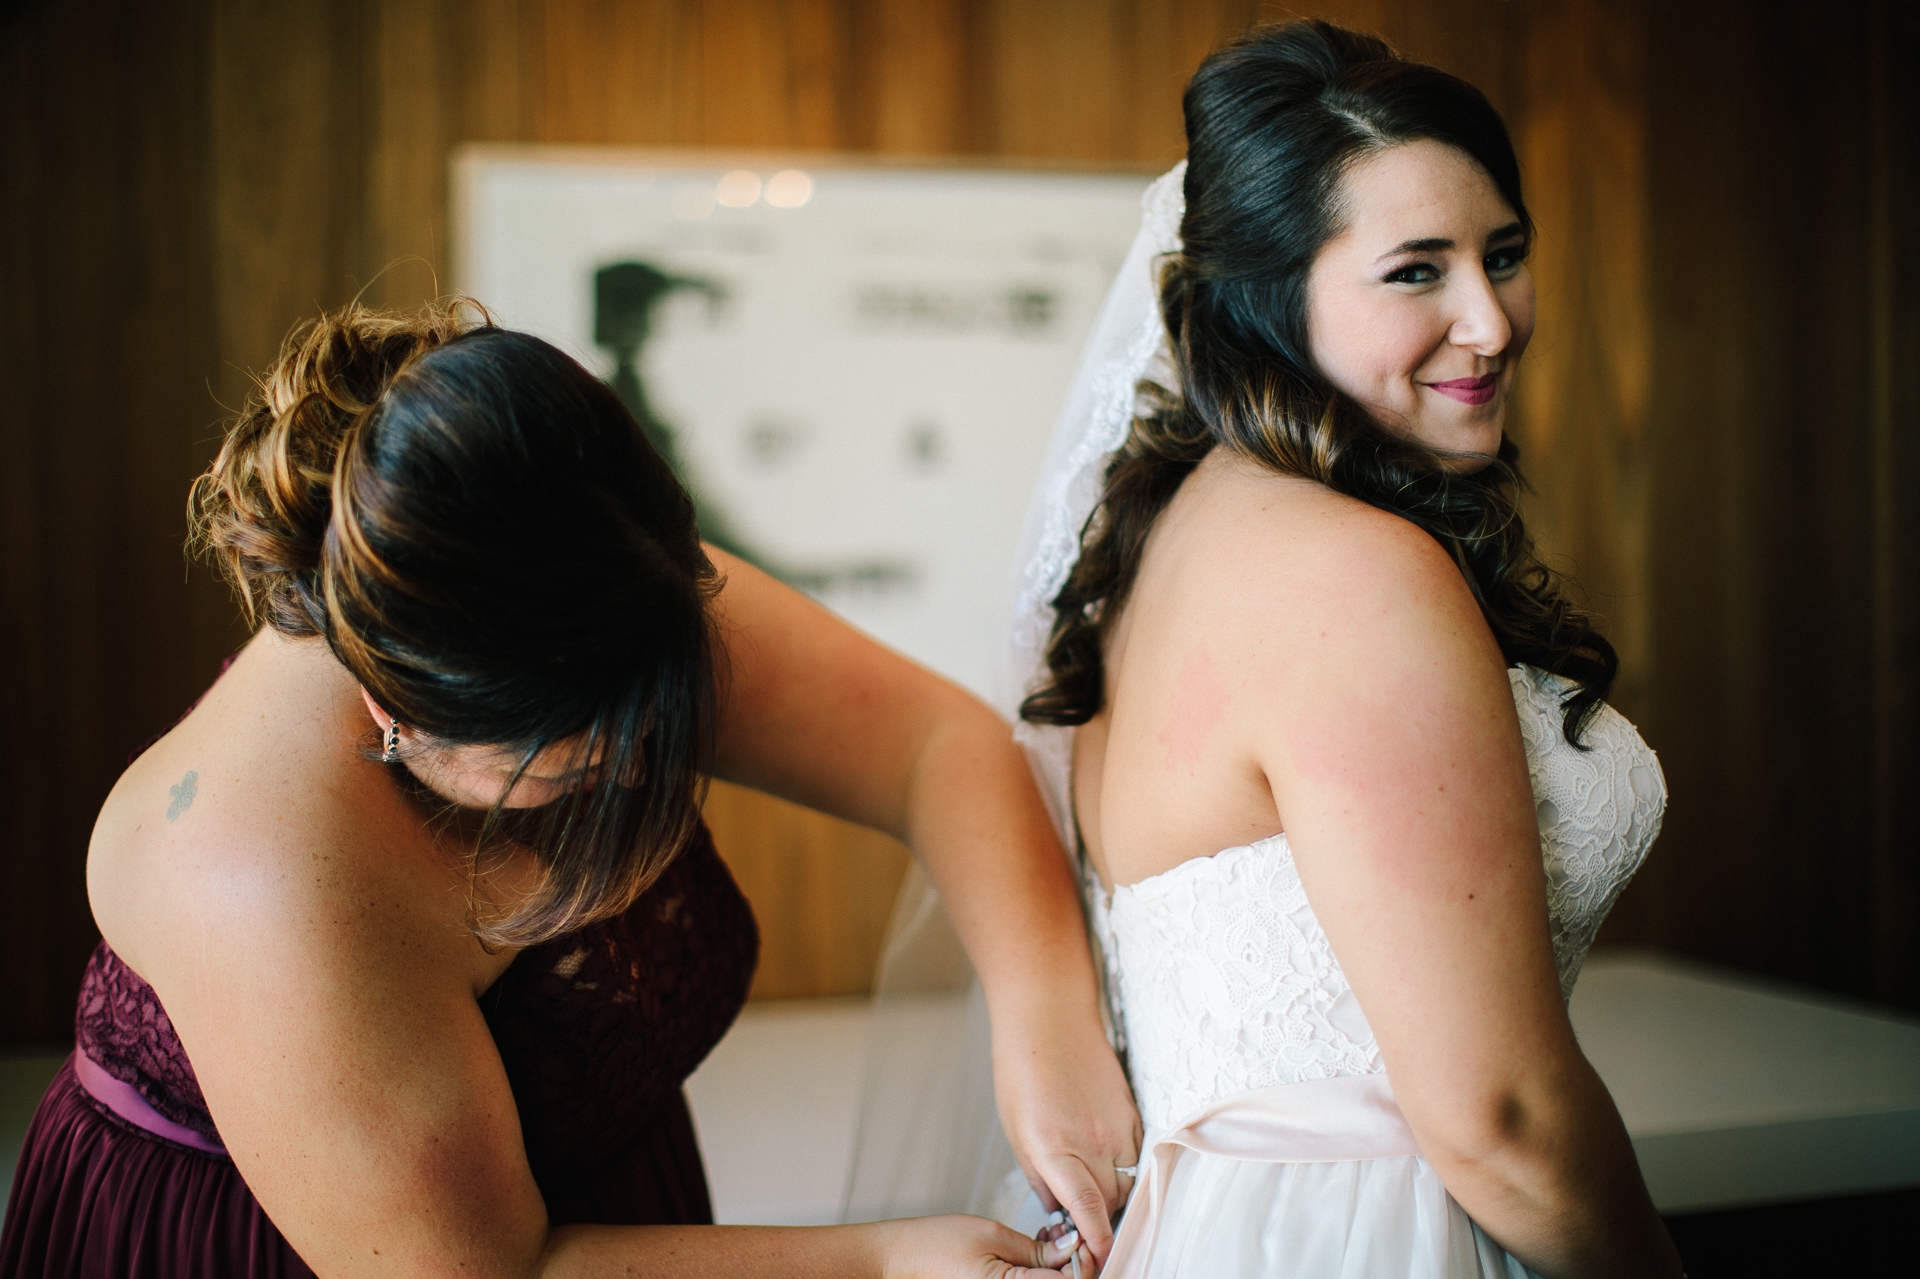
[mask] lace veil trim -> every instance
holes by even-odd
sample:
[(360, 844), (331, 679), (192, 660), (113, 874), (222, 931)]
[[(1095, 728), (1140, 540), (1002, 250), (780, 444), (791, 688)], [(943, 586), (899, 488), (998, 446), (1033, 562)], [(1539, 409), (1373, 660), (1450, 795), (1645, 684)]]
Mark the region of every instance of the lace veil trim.
[[(843, 1208), (844, 1221), (867, 1221), (932, 1212), (973, 1212), (1030, 1230), (1037, 1224), (1019, 1216), (1029, 1193), (998, 1122), (992, 1091), (990, 1043), (982, 995), (931, 883), (915, 866), (901, 892), (878, 974), (855, 1151)], [(1157, 261), (1180, 248), (1179, 228), (1184, 212), (1184, 160), (1144, 192), (1142, 225), (1096, 320), (1056, 424), (1024, 525), (1017, 563), (1021, 566), (1002, 633), (1011, 637), (996, 684), (998, 706), (1011, 721), (1042, 670), (1053, 619), (1051, 604), (1079, 555), (1081, 531), (1098, 498), (1107, 459), (1124, 440), (1136, 407), (1136, 386), (1146, 375), (1172, 387), (1172, 361), (1158, 306)], [(1070, 730), (1022, 725), (1017, 729), (1065, 848), (1074, 848), (1069, 798)]]

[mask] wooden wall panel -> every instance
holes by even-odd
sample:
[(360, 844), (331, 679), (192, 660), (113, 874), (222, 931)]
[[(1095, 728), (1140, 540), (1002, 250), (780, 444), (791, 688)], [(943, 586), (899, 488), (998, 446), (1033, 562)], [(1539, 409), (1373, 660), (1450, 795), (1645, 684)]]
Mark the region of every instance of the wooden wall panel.
[(1272, 7), (1255, 0), (1194, 0), (1184, 4), (1137, 4), (1131, 29), (1133, 63), (1127, 100), (1131, 113), (1129, 158), (1172, 165), (1185, 154), (1185, 134), (1180, 102), (1187, 82), (1203, 58), (1228, 39), (1272, 14)]
[(824, 149), (844, 145), (842, 87), (847, 77), (845, 14), (842, 7), (825, 0), (758, 0), (754, 2), (712, 6), (706, 11), (701, 52), (702, 122), (705, 143), (718, 146), (774, 146)]
[(1649, 650), (1647, 398), (1652, 346), (1646, 264), (1647, 132), (1639, 7), (1588, 0), (1559, 0), (1527, 9), (1516, 97), (1514, 132), (1537, 232), (1532, 262), (1537, 294), (1536, 337), (1524, 361), (1513, 428), (1534, 493), (1527, 505), (1529, 526), (1550, 563), (1565, 572), (1598, 615), (1621, 656), (1622, 669), (1612, 701), (1634, 719), (1646, 711)]
[(1910, 552), (1877, 562), (1876, 527), (1912, 528), (1914, 495), (1899, 484), (1913, 410), (1887, 406), (1876, 438), (1873, 351), (1884, 350), (1882, 367), (1915, 368), (1920, 351), (1873, 303), (1908, 285), (1872, 252), (1880, 180), (1876, 178), (1876, 113), (1910, 119), (1913, 106), (1874, 102), (1872, 7), (1702, 4), (1663, 19), (1648, 48), (1649, 250), (1654, 339), (1647, 426), (1651, 452), (1651, 693), (1647, 734), (1661, 749), (1674, 797), (1658, 856), (1624, 903), (1623, 928), (1667, 946), (1842, 991), (1914, 1004), (1911, 914), (1895, 919), (1875, 898), (1912, 903), (1911, 836), (1898, 832), (1886, 796), (1911, 789), (1912, 749), (1875, 736), (1883, 698), (1911, 697), (1912, 642), (1876, 644), (1877, 626), (1920, 586)]
[(530, 6), (529, 27), (537, 28), (542, 81), (533, 114), (532, 140), (551, 142), (614, 143), (648, 145), (683, 143), (699, 134), (700, 59), (699, 5), (691, 0), (662, 0), (640, 4), (611, 3), (607, 0), (550, 0), (548, 4)]
[(360, 217), (364, 237), (354, 278), (370, 305), (410, 307), (451, 290), (448, 151), (462, 142), (519, 140), (525, 121), (522, 15), (516, 0), (383, 0), (366, 8), (359, 55), (365, 68), (362, 149), (364, 172)]
[(988, 40), (982, 54), (991, 70), (986, 110), (991, 129), (986, 148), (995, 154), (1043, 159), (1103, 160), (1132, 159), (1129, 113), (1133, 65), (1124, 7), (1116, 0), (1058, 0), (1044, 5), (1015, 0), (997, 0), (987, 9)]
[(848, 100), (848, 147), (893, 155), (948, 155), (978, 150), (980, 66), (978, 7), (965, 0), (872, 0), (857, 7), (852, 37)]
[(1874, 957), (1873, 994), (1908, 1008), (1920, 1007), (1920, 825), (1912, 819), (1920, 804), (1920, 598), (1920, 452), (1920, 380), (1913, 375), (1920, 360), (1920, 247), (1911, 231), (1920, 224), (1920, 7), (1879, 0), (1873, 5), (1867, 35), (1871, 61), (1868, 73), (1871, 112), (1868, 252), (1873, 472), (1873, 751), (1872, 878)]
[(535, 114), (534, 140), (549, 142), (773, 148), (833, 148), (845, 146), (849, 32), (845, 6), (826, 0), (757, 0), (702, 4), (686, 0), (623, 4), (554, 0), (537, 9), (545, 94)]
[(231, 609), (210, 581), (189, 581), (180, 554), (186, 484), (201, 466), (215, 408), (207, 388), (218, 367), (211, 284), (213, 249), (201, 211), (209, 156), (197, 123), (208, 59), (205, 9), (192, 4), (128, 11), (107, 3), (13, 6), (0, 18), (0, 444), (0, 664), (8, 685), (0, 703), (0, 1045), (70, 1038), (77, 977), (96, 938), (84, 890), (84, 853), (97, 807), (133, 750), (180, 713), (213, 673), (194, 654), (219, 649)]
[(752, 904), (761, 932), (761, 958), (750, 997), (778, 998), (865, 993), (871, 989), (880, 946), (909, 861), (907, 850), (889, 837), (743, 788), (714, 782), (705, 812), (715, 841)]
[(236, 407), (246, 391), (248, 372), (266, 367), (291, 323), (350, 296), (367, 278), (362, 274), (366, 172), (363, 153), (365, 95), (361, 13), (356, 5), (286, 5), (267, 0), (213, 0), (206, 101), (213, 237), (216, 246), (216, 311), (221, 359), (217, 388), (223, 403)]
[(447, 206), (447, 165), (438, 162), (457, 135), (448, 92), (459, 82), (454, 54), (437, 19), (441, 7), (432, 0), (390, 0), (367, 9), (360, 56), (364, 72), (364, 195), (362, 260), (374, 267), (364, 297), (375, 305), (397, 302), (409, 295), (434, 295), (441, 290), (432, 264), (444, 256), (445, 219), (435, 215)]

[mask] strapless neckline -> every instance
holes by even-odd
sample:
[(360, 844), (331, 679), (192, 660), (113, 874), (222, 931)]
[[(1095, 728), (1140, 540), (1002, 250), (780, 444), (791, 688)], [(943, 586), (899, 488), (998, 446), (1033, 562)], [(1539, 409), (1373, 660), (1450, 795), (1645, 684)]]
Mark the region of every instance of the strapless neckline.
[[(745, 1002), (758, 955), (760, 937), (750, 909), (703, 824), (658, 880), (622, 914), (522, 950), (477, 1001), (499, 1052), (518, 1108), (529, 1160), (542, 1187), (553, 1186), (618, 1153), (677, 1099), (681, 1084), (724, 1034)], [(196, 1073), (156, 991), (101, 941), (85, 970), (76, 1016), (76, 1046), (107, 1076), (127, 1086), (160, 1116), (220, 1148), (224, 1145), (200, 1088)]]
[[(1308, 1279), (1386, 1272), (1423, 1279), (1522, 1279), (1528, 1272), (1472, 1223), (1424, 1159), (1399, 1112), (1379, 1045), (1305, 892), (1285, 833), (1178, 863), (1164, 872), (1105, 891), (1086, 866), (1091, 926), (1100, 940), (1114, 1025), (1146, 1131), (1141, 1188), (1147, 1199), (1124, 1219), (1110, 1272), (1129, 1276), (1267, 1274), (1284, 1258), (1286, 1273)], [(1563, 992), (1569, 995), (1600, 922), (1650, 848), (1665, 809), (1665, 787), (1656, 757), (1623, 716), (1603, 706), (1587, 728), (1584, 751), (1565, 741), (1561, 700), (1569, 686), (1551, 674), (1522, 666), (1509, 672), (1532, 787), (1546, 887), (1547, 925)], [(1381, 1142), (1389, 1128), (1405, 1141)]]
[[(1285, 832), (1182, 862), (1155, 875), (1107, 890), (1086, 867), (1093, 928), (1104, 954), (1111, 1009), (1148, 1130), (1165, 1127), (1195, 1108), (1239, 1092), (1316, 1079), (1383, 1071), (1375, 1038), (1306, 896)], [(1627, 720), (1604, 706), (1587, 727), (1584, 751), (1565, 741), (1560, 701), (1569, 685), (1558, 677), (1524, 665), (1509, 672), (1533, 789), (1547, 891), (1550, 936), (1563, 993), (1569, 995), (1599, 924), (1647, 852), (1664, 814), (1665, 788), (1656, 757)]]
[(1172, 889), (1188, 871), (1195, 875), (1205, 875), (1209, 866), (1218, 874), (1237, 857), (1260, 854), (1277, 848), (1290, 857), (1290, 846), (1285, 832), (1280, 832), (1246, 844), (1230, 846), (1212, 854), (1190, 858), (1165, 870), (1128, 884), (1115, 886), (1106, 891), (1110, 901), (1118, 899), (1123, 893), (1149, 898)]

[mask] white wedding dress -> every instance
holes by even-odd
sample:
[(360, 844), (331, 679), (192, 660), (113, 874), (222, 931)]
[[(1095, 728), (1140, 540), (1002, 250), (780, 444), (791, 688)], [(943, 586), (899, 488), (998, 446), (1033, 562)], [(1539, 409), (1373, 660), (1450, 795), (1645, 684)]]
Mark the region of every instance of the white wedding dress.
[[(1276, 835), (1108, 892), (1089, 883), (1094, 930), (1105, 953), (1113, 1018), (1146, 1132), (1140, 1179), (1106, 1273), (1114, 1279), (1256, 1276), (1292, 1279), (1455, 1279), (1528, 1273), (1473, 1225), (1439, 1182), (1396, 1107), (1379, 1048), (1306, 897), (1284, 835)], [(1510, 670), (1538, 811), (1552, 938), (1563, 995), (1570, 995), (1584, 957), (1606, 912), (1644, 857), (1661, 823), (1666, 791), (1657, 761), (1628, 721), (1603, 707), (1586, 731), (1584, 752), (1562, 735), (1561, 680), (1528, 667)]]

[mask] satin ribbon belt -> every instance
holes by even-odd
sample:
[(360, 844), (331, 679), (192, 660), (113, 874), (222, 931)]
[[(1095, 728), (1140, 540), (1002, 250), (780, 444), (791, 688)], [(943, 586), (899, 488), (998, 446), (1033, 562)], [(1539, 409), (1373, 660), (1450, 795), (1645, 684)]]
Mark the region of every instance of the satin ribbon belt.
[(1153, 1140), (1141, 1162), (1141, 1172), (1103, 1274), (1108, 1279), (1127, 1279), (1143, 1273), (1153, 1249), (1173, 1168), (1185, 1150), (1251, 1162), (1274, 1163), (1324, 1163), (1418, 1156), (1422, 1153), (1383, 1073), (1301, 1082), (1239, 1094), (1200, 1109), (1175, 1128)]
[(161, 1114), (133, 1086), (114, 1077), (77, 1047), (73, 1055), (74, 1072), (81, 1087), (100, 1104), (135, 1127), (204, 1154), (225, 1157), (227, 1153), (224, 1147)]

